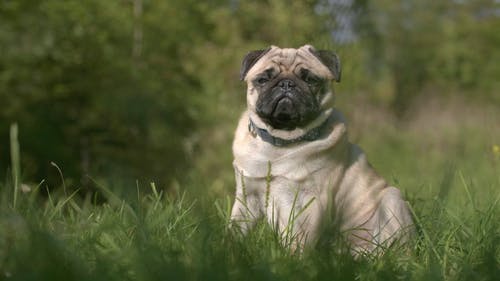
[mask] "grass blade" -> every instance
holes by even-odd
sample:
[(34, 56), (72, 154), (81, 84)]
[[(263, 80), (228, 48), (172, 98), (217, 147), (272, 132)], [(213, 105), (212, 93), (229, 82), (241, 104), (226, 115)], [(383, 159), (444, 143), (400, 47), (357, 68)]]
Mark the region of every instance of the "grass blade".
[(17, 202), (17, 197), (19, 186), (20, 164), (20, 151), (18, 139), (18, 126), (16, 122), (10, 126), (10, 138), (11, 158), (12, 178), (14, 186), (13, 203), (13, 208), (16, 208)]

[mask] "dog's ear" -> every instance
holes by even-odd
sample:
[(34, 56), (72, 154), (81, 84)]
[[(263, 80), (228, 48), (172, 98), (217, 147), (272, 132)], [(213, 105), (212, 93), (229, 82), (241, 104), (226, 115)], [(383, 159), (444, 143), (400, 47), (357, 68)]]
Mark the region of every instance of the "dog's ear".
[(308, 49), (312, 54), (318, 58), (330, 71), (333, 75), (336, 82), (340, 82), (341, 78), (341, 66), (339, 57), (332, 51), (326, 50), (316, 50), (312, 47)]
[(240, 72), (240, 80), (244, 80), (246, 76), (247, 73), (254, 64), (270, 50), (271, 50), (271, 46), (269, 48), (261, 50), (255, 50), (250, 52), (245, 56), (243, 60), (242, 65)]

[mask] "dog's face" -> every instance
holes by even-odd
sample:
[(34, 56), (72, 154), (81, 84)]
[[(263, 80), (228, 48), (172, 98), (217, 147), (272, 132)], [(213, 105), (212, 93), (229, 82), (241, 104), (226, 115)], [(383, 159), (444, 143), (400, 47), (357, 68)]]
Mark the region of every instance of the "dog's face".
[(248, 85), (247, 96), (248, 109), (255, 112), (260, 119), (275, 129), (286, 130), (293, 130), (307, 125), (319, 115), (325, 108), (332, 105), (326, 103), (326, 100), (331, 100), (330, 84), (332, 80), (340, 81), (340, 63), (337, 56), (332, 52), (315, 50), (312, 46), (306, 45), (298, 49), (283, 49), (273, 46), (267, 49), (250, 52), (243, 61), (241, 72), (241, 79), (246, 81)]

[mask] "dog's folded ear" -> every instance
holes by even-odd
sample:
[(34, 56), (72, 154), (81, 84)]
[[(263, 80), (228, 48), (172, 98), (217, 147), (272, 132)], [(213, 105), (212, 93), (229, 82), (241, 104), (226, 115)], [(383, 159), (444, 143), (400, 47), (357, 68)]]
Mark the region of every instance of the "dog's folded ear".
[(326, 66), (327, 66), (330, 71), (333, 75), (336, 82), (340, 82), (341, 78), (341, 67), (340, 60), (336, 54), (332, 51), (326, 50), (317, 50), (311, 47), (309, 50), (313, 55), (317, 58)]
[(243, 60), (242, 65), (240, 72), (240, 80), (244, 80), (246, 76), (247, 73), (254, 64), (270, 50), (271, 50), (271, 46), (270, 48), (259, 50), (255, 50), (250, 52), (245, 56)]

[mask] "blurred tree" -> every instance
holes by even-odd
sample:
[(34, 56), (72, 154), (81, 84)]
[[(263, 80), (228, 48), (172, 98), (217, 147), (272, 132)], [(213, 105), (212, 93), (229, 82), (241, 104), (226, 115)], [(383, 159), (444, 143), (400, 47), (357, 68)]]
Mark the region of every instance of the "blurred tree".
[(394, 83), (394, 95), (391, 108), (401, 117), (406, 112), (413, 100), (419, 93), (429, 78), (429, 65), (435, 58), (435, 51), (441, 40), (441, 20), (445, 6), (444, 2), (428, 0), (417, 1), (405, 0), (388, 0), (378, 2), (376, 9), (378, 28), (383, 37), (385, 50), (384, 55)]
[[(68, 178), (78, 179), (87, 174), (152, 179), (166, 182), (186, 167), (187, 161), (183, 147), (183, 141), (194, 127), (192, 112), (196, 105), (190, 102), (192, 96), (199, 93), (200, 85), (196, 77), (183, 68), (183, 59), (190, 59), (191, 46), (207, 36), (210, 30), (194, 1), (169, 1), (147, 1), (141, 20), (143, 35), (143, 49), (137, 65), (132, 56), (133, 36), (133, 3), (128, 1), (59, 1), (55, 0), (35, 1), (1, 1), (0, 6), (0, 37), (2, 56), (0, 60), (0, 96), (3, 106), (0, 117), (2, 155), (5, 155), (7, 129), (10, 122), (18, 121), (25, 171), (29, 178), (44, 178), (51, 174), (49, 162), (53, 161), (59, 164)], [(7, 159), (2, 158), (4, 168)]]
[[(460, 92), (468, 92), (476, 94), (480, 92), (483, 99), (500, 101), (494, 89), (498, 89), (499, 83), (497, 78), (500, 73), (500, 69), (495, 62), (499, 59), (500, 53), (498, 49), (500, 42), (497, 30), (500, 26), (500, 9), (495, 1), (491, 0), (471, 1), (439, 1), (425, 0), (419, 1), (401, 0), (374, 1), (369, 5), (373, 10), (371, 14), (375, 16), (376, 28), (381, 37), (381, 43), (383, 53), (374, 55), (385, 58), (380, 67), (388, 66), (390, 76), (386, 78), (392, 80), (394, 85), (394, 93), (392, 101), (392, 108), (400, 117), (405, 114), (417, 96), (428, 93), (424, 89), (439, 86), (434, 92), (444, 95)], [(365, 25), (362, 29), (371, 31), (372, 27)]]
[(497, 62), (500, 58), (500, 32), (500, 6), (497, 1), (482, 0), (480, 1), (458, 1), (448, 6), (442, 22), (442, 37), (438, 46), (436, 58), (432, 65), (431, 72), (434, 78), (433, 82), (441, 88), (447, 88), (449, 92), (469, 93), (473, 98), (494, 101), (500, 104), (500, 97), (497, 93), (500, 83), (499, 77), (500, 73), (500, 66)]
[(193, 1), (129, 0), (101, 1), (18, 0), (0, 2), (0, 99), (2, 103), (0, 114), (0, 170), (8, 168), (8, 129), (11, 122), (19, 123), (23, 170), (26, 178), (38, 180), (58, 174), (49, 164), (52, 160), (62, 168), (65, 176), (78, 182), (88, 174), (94, 177), (154, 180), (168, 185), (173, 179), (183, 177), (193, 164), (203, 177), (217, 180), (230, 174), (225, 172), (231, 161), (229, 149), (235, 123), (245, 103), (244, 86), (239, 80), (238, 73), (242, 57), (250, 50), (273, 45), (296, 47), (306, 43), (337, 51), (342, 59), (344, 78), (338, 92), (364, 93), (370, 97), (386, 91), (383, 101), (402, 117), (418, 95), (425, 94), (428, 87), (435, 87), (440, 95), (458, 91), (498, 102), (500, 46), (500, 12), (495, 0), (462, 1), (358, 0), (304, 0), (300, 1), (268, 0), (247, 1), (233, 0)]

